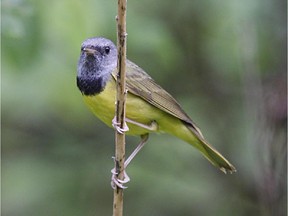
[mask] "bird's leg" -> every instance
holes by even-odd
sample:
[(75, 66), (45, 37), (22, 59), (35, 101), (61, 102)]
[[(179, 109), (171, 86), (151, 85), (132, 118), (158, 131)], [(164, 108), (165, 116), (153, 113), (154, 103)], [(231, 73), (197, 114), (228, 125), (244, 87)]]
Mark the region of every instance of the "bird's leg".
[(134, 121), (128, 118), (125, 118), (125, 121), (131, 124), (133, 124), (140, 127), (148, 130), (152, 132), (154, 132), (158, 130), (158, 123), (157, 125), (156, 121), (152, 121), (149, 125)]
[[(149, 137), (149, 136), (148, 132), (147, 134), (141, 135), (141, 140), (140, 142), (134, 151), (133, 151), (125, 162), (124, 167), (126, 168), (132, 160), (143, 147), (147, 142)], [(133, 124), (146, 129), (150, 131), (157, 131), (158, 127), (158, 124), (154, 121), (153, 121), (148, 125), (143, 124), (126, 118), (125, 121), (131, 124)]]
[[(127, 174), (125, 170), (124, 173), (124, 179), (122, 180), (118, 179), (117, 176), (118, 173), (116, 171), (114, 167), (111, 171), (112, 174), (111, 183), (112, 188), (115, 189), (116, 185), (119, 187), (123, 189), (127, 188), (124, 184), (129, 182), (130, 180), (129, 176)], [(141, 135), (141, 140), (140, 142), (134, 151), (133, 151), (125, 162), (124, 165), (124, 169), (126, 169), (129, 164), (132, 160), (143, 147), (146, 144), (149, 137), (149, 134), (144, 134), (146, 135)], [(114, 156), (113, 159), (115, 160)]]
[[(111, 185), (114, 190), (117, 184), (117, 186), (124, 189), (128, 187), (122, 185), (130, 181), (130, 179), (126, 172), (124, 170), (124, 179), (122, 180), (118, 179), (117, 176), (118, 172), (117, 174), (114, 167), (111, 171), (112, 172)], [(148, 132), (147, 134), (141, 135), (141, 140), (137, 147), (136, 148), (130, 155), (127, 159), (124, 164), (124, 168), (125, 170), (132, 160), (137, 154), (144, 146), (147, 143), (149, 136)], [(127, 122), (147, 129), (153, 131), (157, 130), (158, 126), (156, 122), (152, 122), (150, 125), (146, 125), (136, 122), (133, 121), (129, 119), (126, 119)]]
[(144, 146), (147, 142), (149, 137), (149, 134), (143, 134), (145, 135), (141, 135), (141, 140), (137, 147), (135, 149), (125, 161), (124, 166), (126, 170), (127, 167), (133, 159), (137, 154)]

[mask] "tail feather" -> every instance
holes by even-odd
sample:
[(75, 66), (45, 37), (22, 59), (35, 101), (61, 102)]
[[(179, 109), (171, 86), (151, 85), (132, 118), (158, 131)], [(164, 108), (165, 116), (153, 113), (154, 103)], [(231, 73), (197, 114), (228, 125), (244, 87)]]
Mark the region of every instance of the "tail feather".
[(198, 143), (196, 146), (201, 152), (213, 165), (217, 167), (226, 174), (228, 170), (231, 173), (236, 172), (236, 168), (225, 158), (215, 149), (209, 144), (208, 143), (203, 136), (199, 128), (195, 127), (195, 125), (193, 125), (193, 127), (189, 125), (187, 125), (190, 130), (195, 134), (199, 142)]
[(226, 174), (228, 170), (231, 173), (236, 172), (236, 170), (234, 166), (225, 158), (215, 149), (205, 141), (203, 140), (201, 140), (201, 142), (202, 146), (205, 151), (201, 151), (206, 158), (214, 165), (218, 167), (218, 168)]

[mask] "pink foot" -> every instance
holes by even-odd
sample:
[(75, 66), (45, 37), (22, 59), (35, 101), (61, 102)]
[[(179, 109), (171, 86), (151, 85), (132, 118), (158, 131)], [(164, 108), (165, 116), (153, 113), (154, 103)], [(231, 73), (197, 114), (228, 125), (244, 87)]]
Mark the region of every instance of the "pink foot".
[(124, 170), (124, 179), (122, 180), (118, 179), (117, 176), (118, 173), (114, 170), (116, 169), (114, 167), (111, 171), (112, 175), (111, 180), (111, 187), (114, 189), (116, 189), (116, 185), (120, 188), (125, 189), (128, 187), (124, 186), (124, 184), (129, 182), (130, 180), (130, 179), (126, 172)]
[(112, 121), (112, 125), (119, 133), (123, 134), (123, 133), (128, 131), (129, 129), (126, 123), (125, 121), (124, 128), (121, 128), (119, 124), (118, 122), (117, 124), (116, 117), (117, 116), (115, 116)]

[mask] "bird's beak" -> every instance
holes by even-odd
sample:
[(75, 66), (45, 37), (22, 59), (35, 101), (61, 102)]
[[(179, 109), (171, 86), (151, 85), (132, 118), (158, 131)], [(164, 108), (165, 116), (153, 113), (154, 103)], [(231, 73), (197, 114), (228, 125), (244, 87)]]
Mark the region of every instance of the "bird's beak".
[(95, 54), (97, 51), (96, 49), (87, 48), (83, 48), (83, 50), (86, 54), (91, 55)]

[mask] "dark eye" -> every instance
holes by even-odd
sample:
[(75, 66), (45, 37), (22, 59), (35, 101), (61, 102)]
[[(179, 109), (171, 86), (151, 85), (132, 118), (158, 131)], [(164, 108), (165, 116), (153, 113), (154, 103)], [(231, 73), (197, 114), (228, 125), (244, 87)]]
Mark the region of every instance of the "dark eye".
[(104, 46), (105, 53), (108, 55), (110, 52), (110, 48), (111, 47), (107, 46), (105, 48)]

